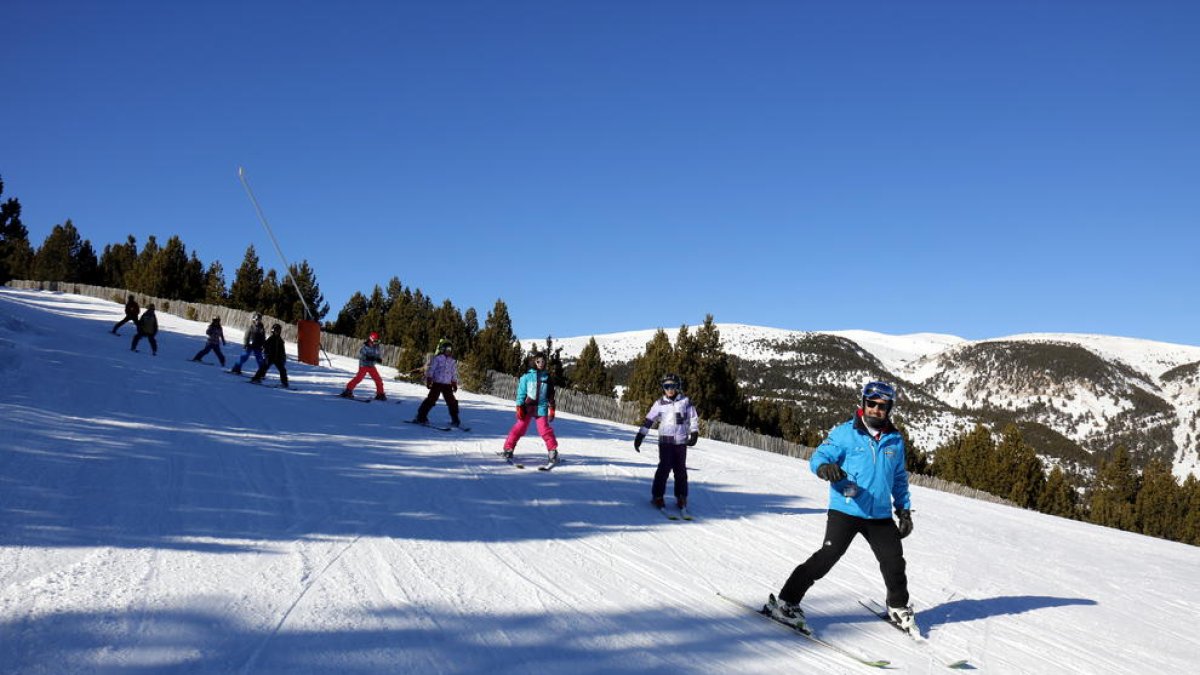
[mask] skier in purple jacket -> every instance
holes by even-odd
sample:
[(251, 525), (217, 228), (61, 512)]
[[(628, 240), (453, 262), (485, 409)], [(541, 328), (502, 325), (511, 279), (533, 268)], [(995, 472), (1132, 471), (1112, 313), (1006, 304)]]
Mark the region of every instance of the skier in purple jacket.
[(657, 422), (659, 426), (659, 463), (652, 485), (652, 502), (660, 509), (665, 507), (664, 497), (668, 475), (674, 472), (674, 493), (678, 507), (682, 510), (687, 508), (688, 485), (686, 464), (687, 448), (697, 443), (699, 427), (697, 412), (687, 396), (681, 393), (681, 379), (676, 374), (668, 374), (660, 381), (665, 394), (653, 404), (634, 440), (634, 448), (640, 453), (640, 447), (649, 430)]

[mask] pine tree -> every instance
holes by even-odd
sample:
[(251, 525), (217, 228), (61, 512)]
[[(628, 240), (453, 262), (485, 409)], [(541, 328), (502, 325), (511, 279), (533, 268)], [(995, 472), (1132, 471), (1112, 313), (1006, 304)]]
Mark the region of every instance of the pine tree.
[(206, 285), (207, 277), (204, 265), (195, 252), (193, 251), (186, 265), (184, 277), (184, 286), (178, 297), (186, 302), (203, 302), (207, 290)]
[(214, 261), (210, 265), (204, 276), (204, 297), (203, 302), (208, 304), (222, 306), (228, 304), (228, 294), (224, 274), (223, 267), (219, 261)]
[(584, 393), (614, 397), (615, 389), (612, 377), (606, 368), (600, 356), (600, 350), (597, 342), (593, 336), (582, 351), (570, 373), (572, 388)]
[(675, 370), (676, 363), (672, 347), (664, 330), (660, 328), (646, 345), (645, 351), (634, 359), (628, 385), (621, 400), (637, 402), (640, 408), (648, 409), (662, 394), (661, 378), (666, 374)]
[(1187, 504), (1183, 490), (1176, 481), (1169, 466), (1158, 458), (1149, 461), (1143, 471), (1140, 486), (1134, 504), (1137, 530), (1146, 535), (1175, 540), (1183, 540)]
[(355, 336), (365, 340), (371, 332), (382, 332), (384, 328), (384, 319), (388, 310), (388, 304), (382, 288), (376, 285), (367, 301), (367, 311), (358, 324)]
[(1183, 496), (1180, 500), (1184, 502), (1185, 513), (1181, 529), (1180, 541), (1194, 545), (1200, 546), (1200, 482), (1194, 474), (1189, 474), (1182, 485)]
[(360, 292), (355, 292), (347, 302), (332, 325), (326, 325), (325, 331), (344, 336), (355, 336), (358, 332), (358, 326), (367, 312), (367, 298)]
[(65, 223), (54, 227), (34, 256), (32, 273), (37, 280), (88, 283), (84, 277), (88, 265), (85, 259), (90, 251), (90, 272), (94, 281), (96, 265), (95, 254), (90, 244), (82, 240), (72, 221), (68, 219)]
[(115, 288), (133, 288), (132, 275), (138, 259), (138, 250), (135, 237), (129, 234), (124, 244), (118, 244), (106, 245), (101, 255), (99, 263), (100, 285)]
[[(285, 278), (281, 291), (281, 312), (280, 319), (289, 323), (295, 323), (305, 318), (319, 322), (324, 319), (330, 309), (322, 294), (314, 271), (307, 261), (303, 260), (298, 264), (292, 264), (290, 271), (290, 278)], [(296, 297), (296, 286), (299, 286), (302, 297)], [(315, 315), (307, 316), (306, 306)]]
[(1046, 484), (1039, 497), (1037, 508), (1040, 512), (1062, 517), (1077, 518), (1077, 494), (1073, 486), (1069, 483), (1065, 474), (1060, 467), (1055, 466), (1051, 471), (1047, 479)]
[[(28, 232), (21, 220), (21, 204), (16, 198), (10, 198), (0, 205), (0, 285), (12, 279), (23, 279), (31, 277), (34, 253), (28, 238)], [(4, 195), (3, 181), (0, 179), (0, 195)]]
[(152, 284), (146, 292), (154, 296), (168, 298), (180, 298), (187, 299), (185, 294), (188, 290), (188, 259), (186, 249), (178, 235), (169, 237), (167, 244), (156, 253), (150, 264)]
[(268, 316), (279, 319), (283, 311), (282, 305), (284, 304), (283, 291), (278, 279), (277, 273), (273, 268), (266, 273), (259, 291), (258, 309)]
[(157, 271), (154, 267), (154, 262), (157, 258), (160, 248), (155, 235), (150, 235), (137, 257), (131, 270), (127, 273), (126, 278), (129, 290), (148, 295), (154, 295), (159, 282)]
[(1041, 461), (1031, 447), (1025, 443), (1017, 426), (1010, 423), (1003, 431), (1001, 441), (995, 452), (995, 469), (999, 472), (991, 477), (991, 482), (998, 488), (994, 493), (1022, 507), (1035, 508), (1045, 483), (1044, 468)]
[(1102, 460), (1091, 491), (1089, 502), (1089, 521), (1097, 524), (1131, 531), (1136, 527), (1135, 504), (1138, 488), (1137, 476), (1125, 446), (1117, 446), (1111, 460)]
[(520, 374), (522, 355), (521, 347), (513, 331), (511, 319), (505, 303), (498, 299), (492, 311), (488, 313), (483, 329), (479, 332), (474, 351), (464, 361), (461, 370), (464, 386), (477, 391), (484, 382), (488, 370), (514, 375)]
[(994, 444), (990, 430), (978, 423), (971, 432), (956, 437), (936, 450), (932, 468), (935, 475), (943, 479), (979, 489), (982, 473), (979, 467), (986, 466), (993, 454)]
[(255, 311), (260, 309), (260, 296), (265, 275), (253, 245), (248, 245), (243, 260), (236, 272), (230, 290), (230, 306), (247, 311)]
[[(719, 331), (710, 313), (695, 334), (694, 346), (689, 345), (686, 350), (681, 350), (678, 342), (676, 346), (676, 358), (681, 375), (685, 378), (686, 391), (701, 417), (718, 420), (731, 424), (742, 424), (746, 417), (745, 401), (730, 357), (724, 350)], [(690, 371), (690, 379), (682, 373)], [(689, 363), (694, 358), (695, 362)]]

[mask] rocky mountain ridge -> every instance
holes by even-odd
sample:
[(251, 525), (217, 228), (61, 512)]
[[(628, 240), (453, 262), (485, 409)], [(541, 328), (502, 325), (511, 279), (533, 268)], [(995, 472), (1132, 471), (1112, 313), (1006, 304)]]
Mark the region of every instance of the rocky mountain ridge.
[[(1024, 334), (976, 341), (940, 334), (891, 335), (861, 330), (831, 331), (799, 331), (738, 324), (718, 324), (726, 352), (735, 359), (741, 383), (750, 396), (793, 402), (821, 427), (847, 414), (859, 385), (872, 378), (898, 382), (904, 402), (899, 409), (915, 444), (927, 452), (979, 422), (998, 427), (1008, 422), (1016, 423), (1040, 454), (1050, 461), (1087, 467), (1122, 443), (1141, 461), (1158, 456), (1173, 464), (1177, 476), (1200, 472), (1200, 347), (1113, 336), (1060, 333)], [(603, 359), (620, 379), (656, 331), (652, 329), (595, 336)], [(556, 339), (569, 366), (591, 336)], [(673, 341), (678, 328), (665, 330)]]

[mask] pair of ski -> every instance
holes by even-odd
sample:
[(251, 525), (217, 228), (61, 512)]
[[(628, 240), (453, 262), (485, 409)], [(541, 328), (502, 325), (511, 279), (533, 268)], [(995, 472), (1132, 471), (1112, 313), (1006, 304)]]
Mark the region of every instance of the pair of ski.
[(386, 402), (386, 399), (365, 398), (361, 398), (353, 396), (345, 396), (341, 394), (334, 394), (337, 398), (341, 398), (350, 401), (367, 404), (377, 400), (382, 402)]
[[(871, 659), (837, 644), (816, 636), (810, 629), (802, 630), (792, 625), (775, 618), (763, 608), (759, 609), (718, 592), (718, 596), (733, 604), (746, 610), (751, 611), (770, 622), (806, 639), (813, 643), (836, 652), (847, 658), (866, 666), (883, 669), (890, 665), (890, 661)], [(919, 644), (927, 646), (929, 642), (918, 635), (911, 634), (892, 621), (885, 611), (879, 611), (860, 600), (859, 603), (873, 615), (889, 624), (909, 637)], [(961, 659), (947, 662), (943, 660), (943, 665), (950, 669), (973, 669), (968, 660)]]
[(463, 432), (469, 432), (471, 427), (461, 426), (447, 426), (439, 425), (428, 422), (423, 422), (416, 420), (406, 420), (406, 422), (411, 424), (441, 431), (448, 432), (453, 430), (457, 430)]
[[(524, 469), (525, 465), (516, 461), (515, 458), (509, 457), (505, 457), (503, 452), (498, 453), (498, 455), (504, 459), (506, 463), (518, 469)], [(538, 471), (551, 471), (559, 462), (559, 460), (551, 461), (548, 460), (546, 463), (538, 467)]]
[(686, 507), (680, 507), (677, 514), (669, 510), (665, 505), (657, 508), (668, 520), (677, 521), (681, 520), (688, 521), (693, 521), (694, 517), (687, 509)]

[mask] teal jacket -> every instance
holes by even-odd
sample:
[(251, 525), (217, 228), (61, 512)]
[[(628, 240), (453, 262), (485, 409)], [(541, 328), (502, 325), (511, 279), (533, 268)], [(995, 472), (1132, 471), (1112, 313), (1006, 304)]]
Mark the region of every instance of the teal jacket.
[(532, 367), (519, 379), (516, 392), (516, 405), (528, 409), (536, 405), (536, 417), (543, 417), (547, 415), (548, 409), (555, 406), (555, 396), (554, 387), (548, 371), (539, 371)]
[(905, 445), (901, 436), (890, 424), (877, 441), (873, 438), (861, 420), (861, 410), (854, 418), (833, 428), (826, 439), (817, 449), (810, 460), (810, 468), (815, 473), (822, 464), (831, 463), (839, 465), (847, 475), (845, 479), (830, 485), (830, 509), (840, 511), (859, 518), (872, 519), (891, 518), (894, 509), (912, 509), (905, 460)]

